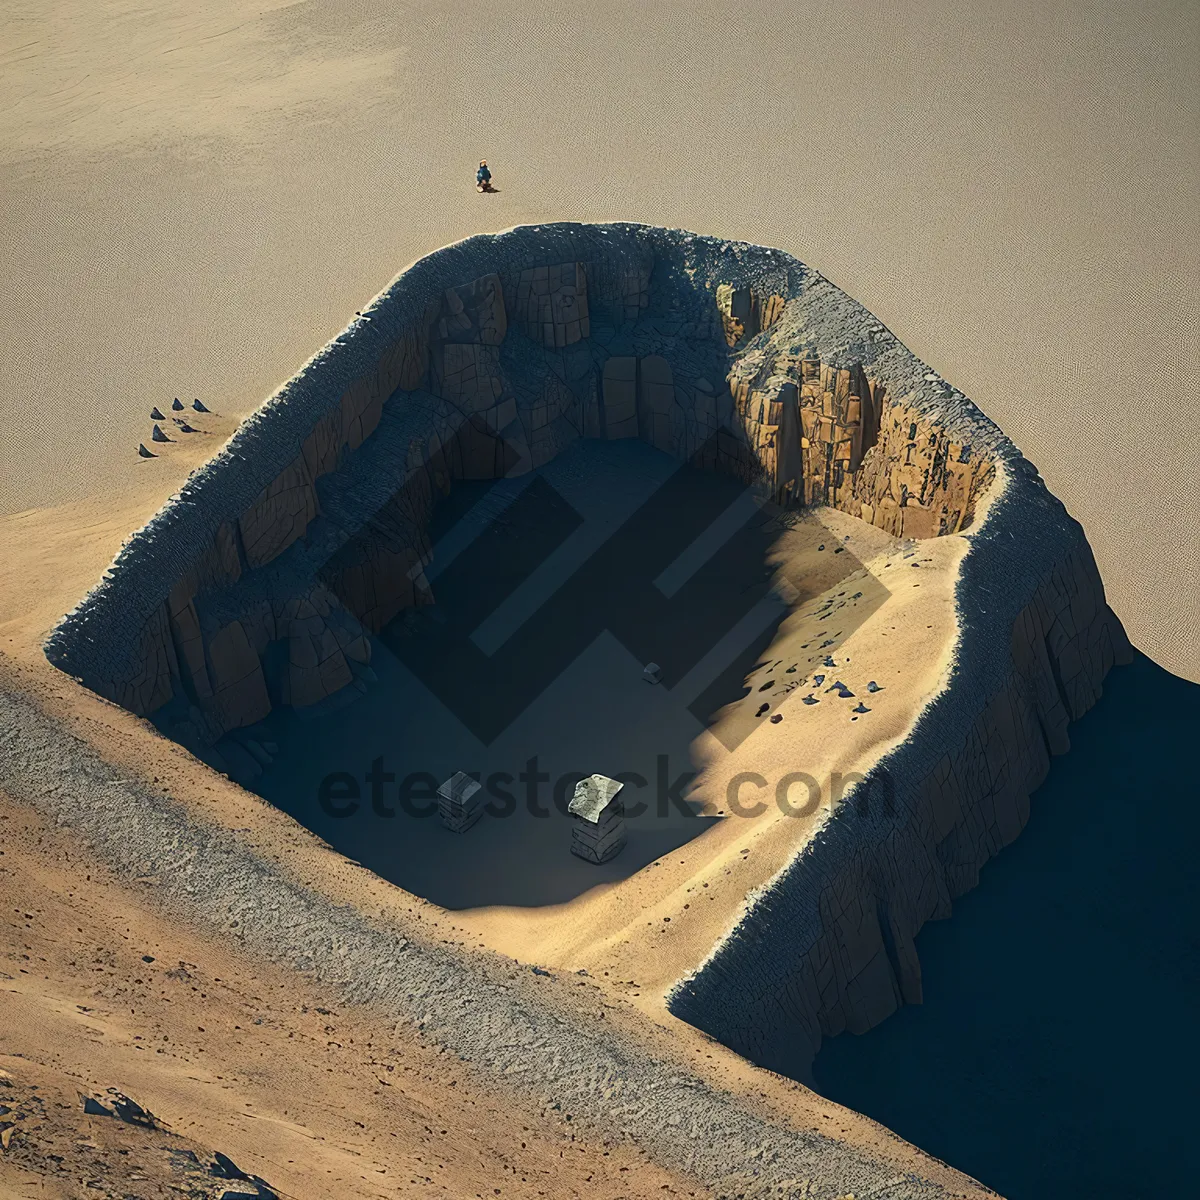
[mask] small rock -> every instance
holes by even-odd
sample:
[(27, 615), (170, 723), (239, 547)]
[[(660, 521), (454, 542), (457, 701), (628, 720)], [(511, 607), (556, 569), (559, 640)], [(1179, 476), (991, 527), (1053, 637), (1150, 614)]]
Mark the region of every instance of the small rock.
[(156, 455), (144, 446), (144, 444), (139, 444), (138, 451), (139, 455), (143, 458), (154, 458), (158, 456)]
[(162, 443), (171, 441), (158, 424), (154, 424), (152, 432), (152, 441)]
[(651, 662), (644, 667), (643, 674), (644, 681), (651, 684), (657, 684), (661, 681), (662, 675), (662, 669), (657, 663)]
[(875, 693), (884, 689), (873, 680), (872, 680), (867, 684), (867, 691), (870, 693)]
[(756, 713), (756, 717), (760, 717), (770, 709), (770, 705), (764, 702), (760, 707)]
[(803, 703), (810, 705), (818, 704), (819, 700), (810, 693), (810, 694), (803, 697)]
[(99, 1115), (111, 1117), (115, 1115), (115, 1113), (93, 1097), (78, 1093), (82, 1108), (85, 1114), (90, 1115)]
[(234, 1180), (248, 1180), (249, 1178), (245, 1173), (241, 1171), (229, 1157), (218, 1151), (214, 1151), (213, 1161), (208, 1167), (209, 1174), (221, 1179)]
[(155, 1116), (136, 1102), (115, 1088), (108, 1088), (108, 1094), (113, 1097), (111, 1103), (116, 1114), (122, 1121), (151, 1128), (157, 1128), (158, 1122)]
[(198, 398), (193, 401), (192, 407), (196, 411), (202, 413), (209, 413), (210, 411)]
[(182, 411), (184, 408), (184, 406), (177, 396), (173, 401), (172, 406), (173, 411)]
[(770, 718), (771, 723), (776, 724), (780, 723), (783, 718), (782, 714), (777, 713)]
[(859, 705), (854, 708), (851, 712), (858, 713), (866, 713), (871, 710), (868, 708), (860, 701)]
[(156, 405), (151, 411), (150, 414), (151, 419), (155, 421), (161, 421), (165, 419), (164, 415), (163, 415)]

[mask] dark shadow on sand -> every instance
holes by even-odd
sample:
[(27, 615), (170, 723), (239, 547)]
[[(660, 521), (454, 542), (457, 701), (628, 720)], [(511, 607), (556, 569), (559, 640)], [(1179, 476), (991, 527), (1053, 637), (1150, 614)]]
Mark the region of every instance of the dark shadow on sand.
[(1200, 687), (1172, 676), (1140, 653), (1133, 664), (1110, 673), (1101, 702), (1071, 729), (1072, 747), (1033, 798), (1031, 820), (1021, 836), (984, 869), (980, 886), (956, 902), (951, 920), (929, 924), (917, 938), (924, 979), (924, 1004), (902, 1010), (863, 1037), (843, 1035), (826, 1042), (813, 1067), (818, 1090), (878, 1120), (910, 1141), (1014, 1200), (1173, 1198), (1200, 1194), (1194, 1162), (1200, 1070), (1200, 814), (1196, 769)]
[[(595, 886), (627, 877), (702, 833), (716, 818), (700, 817), (686, 798), (692, 745), (716, 711), (749, 695), (744, 683), (788, 610), (776, 595), (771, 555), (786, 516), (748, 502), (745, 486), (729, 477), (679, 464), (642, 442), (581, 443), (532, 476), (494, 483), (459, 483), (437, 507), (429, 530), (435, 553), (429, 572), (435, 603), (405, 613), (382, 632), (371, 663), (376, 682), (352, 703), (310, 719), (281, 707), (252, 734), (279, 751), (251, 787), (347, 855), (393, 883), (448, 908), (563, 904)], [(577, 779), (594, 772), (626, 778), (628, 845), (616, 859), (599, 867), (570, 854), (571, 820), (565, 810)], [(451, 833), (432, 815), (431, 790), (459, 769), (477, 775), (490, 795), (491, 809), (465, 834)], [(881, 587), (845, 616), (839, 642), (870, 614), (887, 593)], [(665, 591), (661, 577), (687, 554), (689, 565)], [(340, 775), (333, 804), (321, 802), (322, 781)], [(658, 686), (643, 681), (643, 666), (653, 660), (663, 671)], [(844, 573), (862, 565), (846, 551)], [(410, 804), (400, 802), (407, 779)]]

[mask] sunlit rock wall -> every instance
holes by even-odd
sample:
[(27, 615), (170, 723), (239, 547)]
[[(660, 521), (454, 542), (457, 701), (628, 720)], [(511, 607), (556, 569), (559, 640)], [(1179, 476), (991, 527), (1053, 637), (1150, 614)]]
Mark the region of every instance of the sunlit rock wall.
[(835, 505), (900, 534), (929, 536), (962, 528), (992, 476), (987, 448), (942, 431), (944, 395), (867, 313), (798, 261), (774, 251), (646, 227), (558, 225), (476, 238), (429, 256), (411, 268), (241, 427), (232, 440), (126, 547), (99, 587), (56, 630), (46, 645), (51, 660), (139, 716), (156, 714), (172, 735), (195, 749), (262, 718), (277, 704), (310, 707), (370, 679), (371, 635), (404, 609), (434, 599), (423, 571), (431, 553), (425, 533), (434, 502), (458, 480), (495, 478), (537, 468), (578, 438), (643, 438), (671, 455), (738, 476), (784, 502)]

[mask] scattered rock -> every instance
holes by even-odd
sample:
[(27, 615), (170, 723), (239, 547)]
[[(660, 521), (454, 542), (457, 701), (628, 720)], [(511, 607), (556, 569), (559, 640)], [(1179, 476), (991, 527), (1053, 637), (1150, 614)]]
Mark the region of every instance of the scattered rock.
[(862, 713), (866, 713), (871, 710), (860, 701), (859, 705), (854, 708), (852, 712), (861, 714)]
[(756, 717), (760, 717), (768, 711), (771, 705), (764, 703), (760, 707), (756, 713)]
[(177, 396), (173, 401), (172, 406), (172, 411), (182, 411), (184, 408), (184, 406)]
[(155, 1129), (159, 1128), (158, 1119), (151, 1113), (129, 1097), (115, 1088), (109, 1088), (106, 1093), (112, 1097), (111, 1104), (116, 1116), (127, 1123), (140, 1125), (148, 1128)]
[(870, 693), (875, 693), (884, 689), (873, 680), (871, 680), (867, 686), (867, 691)]
[(210, 411), (198, 398), (193, 401), (192, 407), (196, 411), (202, 413), (209, 413)]
[(112, 1117), (116, 1115), (114, 1111), (108, 1108), (98, 1100), (83, 1093), (78, 1093), (84, 1114)]
[(818, 699), (810, 693), (803, 698), (803, 702), (807, 705), (813, 705), (819, 703)]
[(163, 431), (159, 425), (155, 424), (152, 431), (152, 441), (160, 443), (165, 443), (171, 440)]
[(651, 662), (644, 667), (643, 674), (643, 679), (648, 683), (653, 684), (657, 684), (661, 681), (662, 673), (661, 667), (657, 663)]
[(209, 1174), (219, 1179), (248, 1181), (250, 1177), (239, 1169), (229, 1157), (218, 1151), (213, 1151), (213, 1162), (208, 1167)]
[(161, 421), (166, 419), (157, 406), (154, 406), (151, 411), (150, 414), (151, 419), (155, 421)]
[(771, 723), (776, 724), (780, 723), (783, 719), (782, 714), (776, 714), (772, 715), (770, 719)]
[(144, 458), (154, 458), (158, 456), (156, 455), (144, 446), (144, 444), (139, 444), (138, 451), (139, 455)]

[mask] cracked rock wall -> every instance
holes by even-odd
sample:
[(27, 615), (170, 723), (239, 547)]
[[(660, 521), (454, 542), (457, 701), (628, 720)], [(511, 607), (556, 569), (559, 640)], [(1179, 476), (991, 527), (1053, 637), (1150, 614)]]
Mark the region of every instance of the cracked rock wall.
[(56, 630), (46, 645), (51, 660), (138, 715), (150, 715), (197, 753), (226, 733), (258, 722), (278, 703), (310, 708), (370, 682), (370, 637), (403, 610), (434, 599), (423, 571), (431, 556), (426, 531), (434, 503), (459, 480), (496, 478), (540, 467), (580, 437), (641, 437), (668, 453), (737, 476), (787, 502), (836, 505), (896, 532), (925, 537), (962, 528), (991, 476), (987, 456), (940, 434), (940, 414), (914, 398), (901, 407), (879, 373), (887, 340), (848, 346), (821, 308), (837, 291), (802, 264), (770, 251), (639, 226), (552, 226), (469, 240), (417, 263), (240, 428), (228, 446), (124, 550), (102, 584)]
[(123, 549), (103, 580), (51, 634), (45, 651), (56, 665), (203, 755), (228, 732), (258, 722), (277, 704), (314, 708), (371, 685), (371, 637), (406, 608), (430, 602), (428, 520), (456, 480), (497, 478), (538, 468), (579, 438), (642, 438), (669, 454), (742, 479), (783, 503), (834, 506), (899, 536), (921, 538), (970, 530), (971, 545), (957, 590), (961, 632), (956, 673), (906, 743), (878, 768), (892, 782), (891, 804), (850, 802), (671, 999), (673, 1011), (759, 1061), (815, 1050), (821, 1037), (842, 1028), (863, 1029), (920, 992), (912, 936), (975, 880), (980, 864), (1019, 832), (1048, 754), (1065, 748), (1065, 727), (1094, 701), (1106, 670), (1129, 653), (1081, 532), (1016, 449), (964, 396), (913, 356), (872, 315), (801, 261), (767, 248), (644, 226), (559, 224), (474, 237), (416, 262), (241, 426), (227, 445)]

